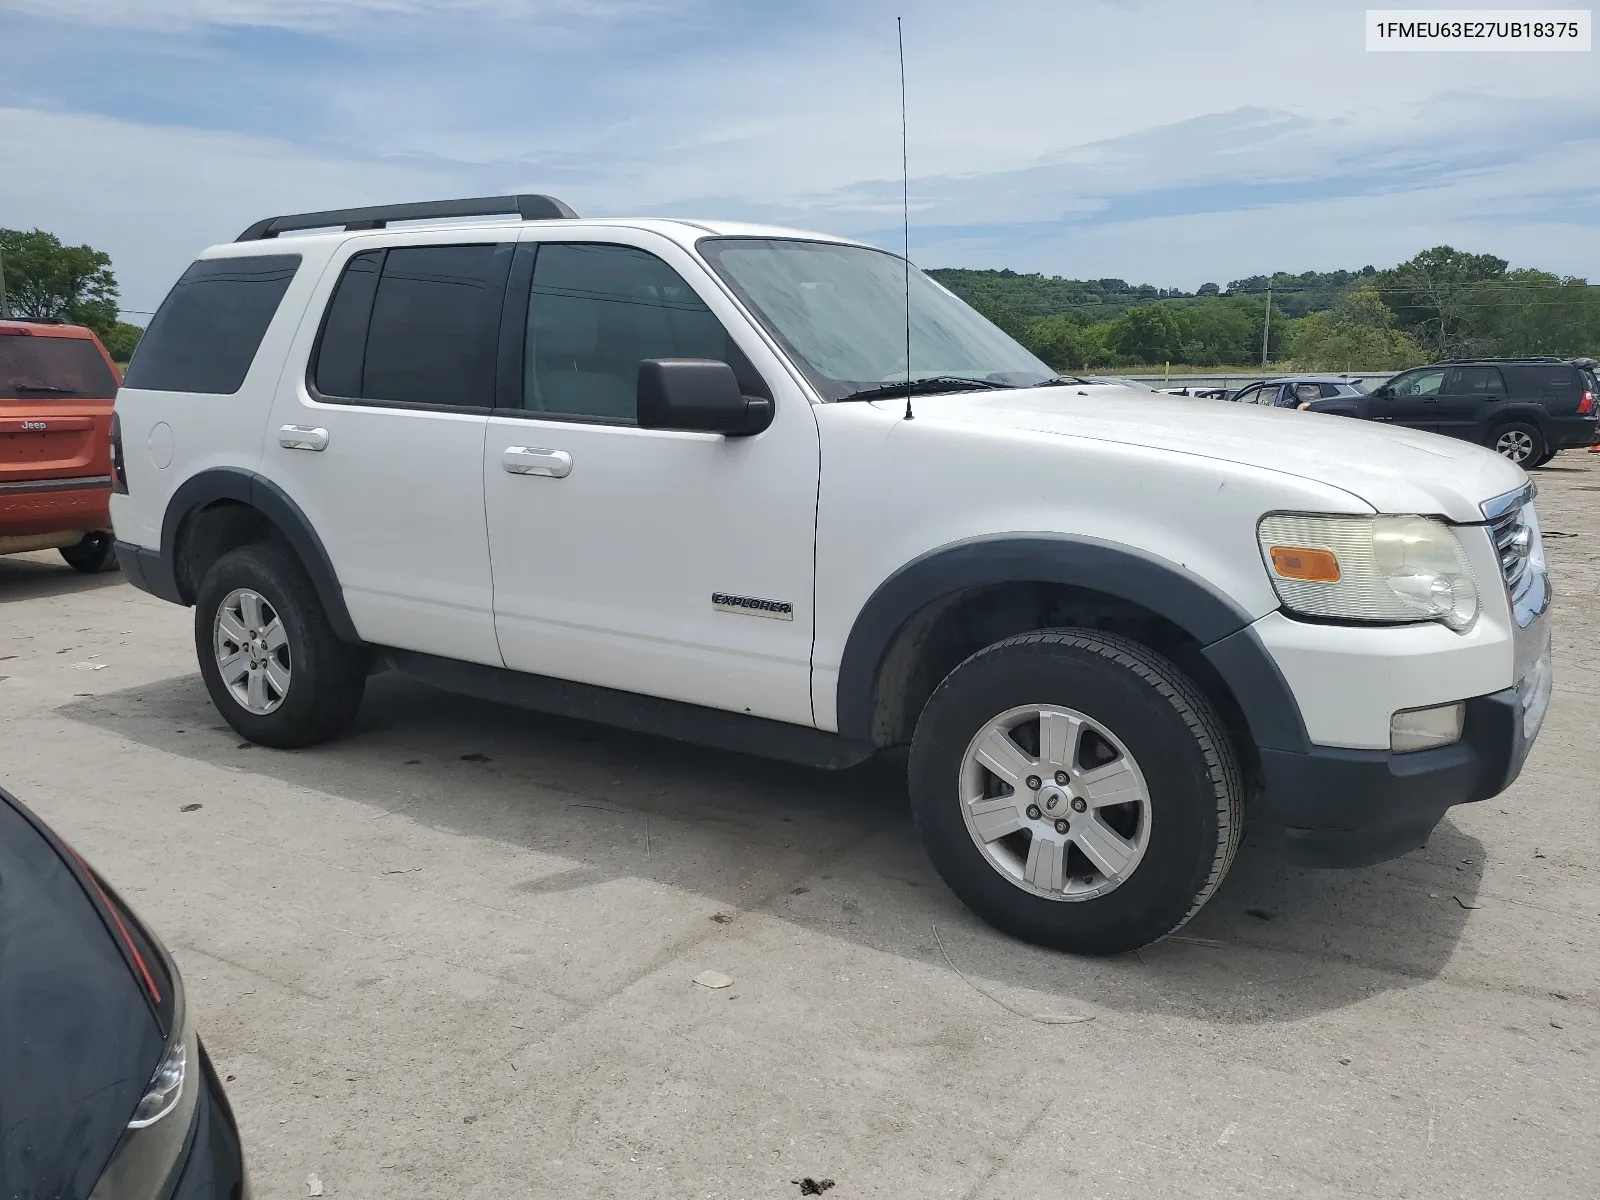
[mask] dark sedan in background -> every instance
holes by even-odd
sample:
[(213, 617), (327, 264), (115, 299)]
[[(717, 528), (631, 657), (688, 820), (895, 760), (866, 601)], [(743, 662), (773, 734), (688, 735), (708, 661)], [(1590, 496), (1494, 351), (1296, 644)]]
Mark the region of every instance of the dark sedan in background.
[(249, 1194), (237, 1129), (229, 1104), (186, 1009), (181, 977), (166, 950), (101, 878), (25, 806), (0, 789), (0, 1200), (246, 1200)]

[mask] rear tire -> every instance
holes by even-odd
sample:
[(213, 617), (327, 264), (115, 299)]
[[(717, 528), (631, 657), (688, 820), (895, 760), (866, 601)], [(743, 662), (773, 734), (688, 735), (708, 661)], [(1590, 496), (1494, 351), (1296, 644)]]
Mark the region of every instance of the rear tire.
[(1537, 465), (1546, 453), (1546, 446), (1544, 436), (1537, 426), (1526, 422), (1512, 422), (1496, 427), (1488, 445), (1503, 457), (1524, 468)]
[(196, 595), (195, 644), (202, 677), (218, 711), (239, 734), (254, 743), (277, 748), (297, 748), (325, 741), (346, 729), (359, 709), (369, 662), (366, 649), (341, 641), (332, 630), (312, 582), (299, 561), (276, 545), (252, 544), (226, 553), (209, 569)]
[(1005, 933), (1071, 953), (1106, 955), (1132, 951), (1175, 931), (1198, 912), (1226, 876), (1241, 838), (1243, 786), (1236, 755), (1213, 705), (1175, 665), (1135, 641), (1094, 630), (1068, 629), (1031, 632), (990, 645), (958, 666), (933, 693), (914, 732), (909, 772), (913, 812), (931, 860), (952, 890), (978, 915)]
[(60, 554), (70, 567), (82, 573), (92, 574), (110, 570), (117, 565), (112, 534), (103, 532), (94, 532), (85, 535), (77, 544), (59, 549)]

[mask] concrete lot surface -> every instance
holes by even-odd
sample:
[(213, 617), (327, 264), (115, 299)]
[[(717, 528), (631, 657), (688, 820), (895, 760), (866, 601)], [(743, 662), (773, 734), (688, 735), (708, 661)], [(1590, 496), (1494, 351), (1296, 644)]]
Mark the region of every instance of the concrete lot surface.
[[(108, 576), (82, 578), (45, 553), (0, 562), (0, 782), (40, 812), (125, 893), (172, 947), (239, 1117), (258, 1197), (307, 1197), (314, 1174), (329, 1197), (790, 1197), (831, 1179), (830, 1200), (858, 1197), (1600, 1196), (1600, 836), (1600, 455), (1567, 454), (1536, 474), (1556, 589), (1557, 691), (1542, 739), (1513, 790), (1449, 815), (1426, 850), (1376, 869), (1320, 873), (1286, 868), (1257, 833), (1212, 904), (1178, 938), (1116, 961), (1077, 960), (1008, 940), (965, 913), (925, 862), (890, 764), (827, 775), (461, 700), (388, 675), (373, 679), (356, 731), (336, 744), (289, 754), (245, 746), (213, 710), (194, 668), (191, 617)], [(691, 982), (708, 969), (733, 977), (720, 991)]]

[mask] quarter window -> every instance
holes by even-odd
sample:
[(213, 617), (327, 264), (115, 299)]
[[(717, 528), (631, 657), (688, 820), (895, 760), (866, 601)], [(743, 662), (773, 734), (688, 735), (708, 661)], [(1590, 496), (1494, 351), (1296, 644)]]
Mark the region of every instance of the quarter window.
[(139, 343), (123, 383), (125, 387), (145, 390), (229, 394), (239, 391), (268, 327), (302, 259), (292, 254), (243, 256), (197, 261), (186, 271), (163, 302)]
[(621, 245), (552, 243), (537, 247), (525, 333), (523, 405), (528, 410), (558, 416), (622, 422), (635, 421), (638, 365), (648, 358), (713, 358), (730, 364), (747, 394), (769, 394), (715, 315), (676, 271), (651, 253)]

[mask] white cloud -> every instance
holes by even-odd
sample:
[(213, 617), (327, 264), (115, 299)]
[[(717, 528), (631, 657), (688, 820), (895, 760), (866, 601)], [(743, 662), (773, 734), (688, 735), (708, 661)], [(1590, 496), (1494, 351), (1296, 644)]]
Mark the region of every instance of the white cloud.
[(666, 6), (665, 0), (0, 0), (0, 9), (99, 26), (166, 30), (215, 26), (249, 27), (319, 33), (345, 33), (376, 22), (400, 21), (417, 22), (470, 20), (486, 16), (522, 24), (604, 19), (657, 12)]
[(272, 212), (499, 191), (552, 191), (585, 213), (655, 212), (768, 218), (855, 233), (897, 227), (899, 123), (893, 16), (905, 10), (915, 239), (921, 260), (1190, 283), (1267, 269), (1383, 263), (1449, 239), (1552, 268), (1600, 273), (1588, 141), (1600, 115), (1589, 73), (1537, 56), (1376, 55), (1362, 49), (1363, 0), (1104, 3), (824, 0), (782, 6), (696, 0), (0, 0), (0, 9), (30, 13), (30, 56), (82, 51), (84, 26), (118, 27), (146, 49), (119, 55), (113, 77), (63, 80), (13, 70), (0, 88), (0, 206), (7, 224), (36, 223), (112, 251), (130, 307), (149, 308), (196, 249)]

